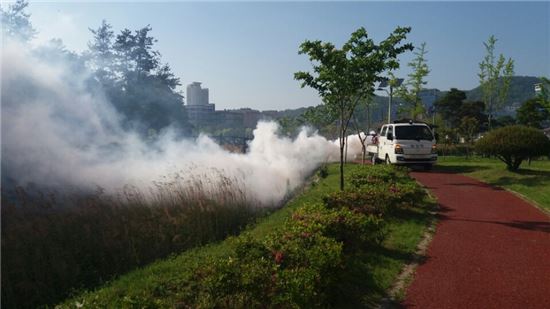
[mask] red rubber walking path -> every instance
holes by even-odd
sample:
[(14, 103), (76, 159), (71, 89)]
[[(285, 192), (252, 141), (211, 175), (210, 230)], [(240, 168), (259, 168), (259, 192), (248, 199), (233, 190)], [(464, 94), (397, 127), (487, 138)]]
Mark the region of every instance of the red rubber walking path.
[(525, 201), (511, 193), (488, 185), (463, 175), (438, 172), (423, 173), (414, 171), (412, 175), (432, 192), (440, 204), (439, 219), (435, 234), (428, 248), (426, 260), (417, 268), (413, 281), (409, 287), (402, 305), (409, 308), (550, 308), (550, 220), (548, 216)]

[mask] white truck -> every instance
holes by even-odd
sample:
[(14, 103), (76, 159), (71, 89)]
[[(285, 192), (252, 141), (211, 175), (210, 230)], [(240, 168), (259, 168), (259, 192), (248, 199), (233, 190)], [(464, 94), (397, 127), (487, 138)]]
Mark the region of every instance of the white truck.
[(388, 164), (415, 165), (422, 165), (427, 171), (437, 162), (437, 156), (436, 141), (433, 132), (427, 124), (419, 122), (407, 121), (409, 122), (396, 122), (382, 126), (378, 135), (373, 138), (373, 142), (367, 145), (367, 153), (371, 156), (373, 165), (379, 162), (384, 162)]

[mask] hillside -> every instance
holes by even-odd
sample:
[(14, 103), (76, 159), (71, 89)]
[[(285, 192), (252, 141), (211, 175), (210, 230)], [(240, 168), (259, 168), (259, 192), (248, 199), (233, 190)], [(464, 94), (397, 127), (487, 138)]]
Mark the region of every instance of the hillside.
[[(515, 114), (515, 110), (525, 101), (535, 96), (534, 85), (542, 81), (537, 77), (529, 76), (514, 76), (512, 79), (508, 96), (505, 106), (506, 107), (504, 113), (507, 114)], [(466, 99), (474, 101), (477, 100), (482, 100), (482, 94), (481, 87), (479, 86), (466, 92), (468, 98)]]

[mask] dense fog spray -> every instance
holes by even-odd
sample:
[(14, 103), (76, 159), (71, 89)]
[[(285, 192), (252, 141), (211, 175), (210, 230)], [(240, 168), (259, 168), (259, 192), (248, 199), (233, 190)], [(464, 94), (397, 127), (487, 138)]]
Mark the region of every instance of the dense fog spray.
[[(174, 134), (168, 129), (156, 142), (144, 141), (136, 134), (122, 129), (116, 112), (108, 100), (98, 91), (90, 91), (86, 84), (89, 75), (84, 70), (64, 61), (62, 57), (49, 57), (35, 52), (17, 42), (6, 39), (3, 46), (2, 63), (2, 185), (34, 185), (47, 188), (92, 190), (99, 187), (113, 193), (128, 185), (149, 193), (155, 183), (166, 181), (178, 181), (184, 184), (190, 179), (198, 179), (214, 185), (220, 176), (235, 180), (250, 197), (269, 204), (278, 202), (291, 190), (297, 187), (320, 163), (338, 159), (338, 145), (304, 128), (294, 139), (279, 136), (277, 123), (272, 122), (260, 122), (255, 130), (247, 153), (239, 154), (226, 151), (207, 136), (201, 136), (195, 140), (176, 139)], [(361, 151), (355, 137), (350, 137), (349, 157)]]

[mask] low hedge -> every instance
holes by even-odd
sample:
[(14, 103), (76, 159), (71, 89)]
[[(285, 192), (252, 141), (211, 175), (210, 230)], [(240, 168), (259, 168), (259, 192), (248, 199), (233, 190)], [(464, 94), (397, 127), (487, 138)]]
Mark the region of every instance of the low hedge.
[(437, 147), (437, 154), (440, 156), (464, 156), (473, 155), (475, 151), (474, 146), (471, 144), (438, 144)]

